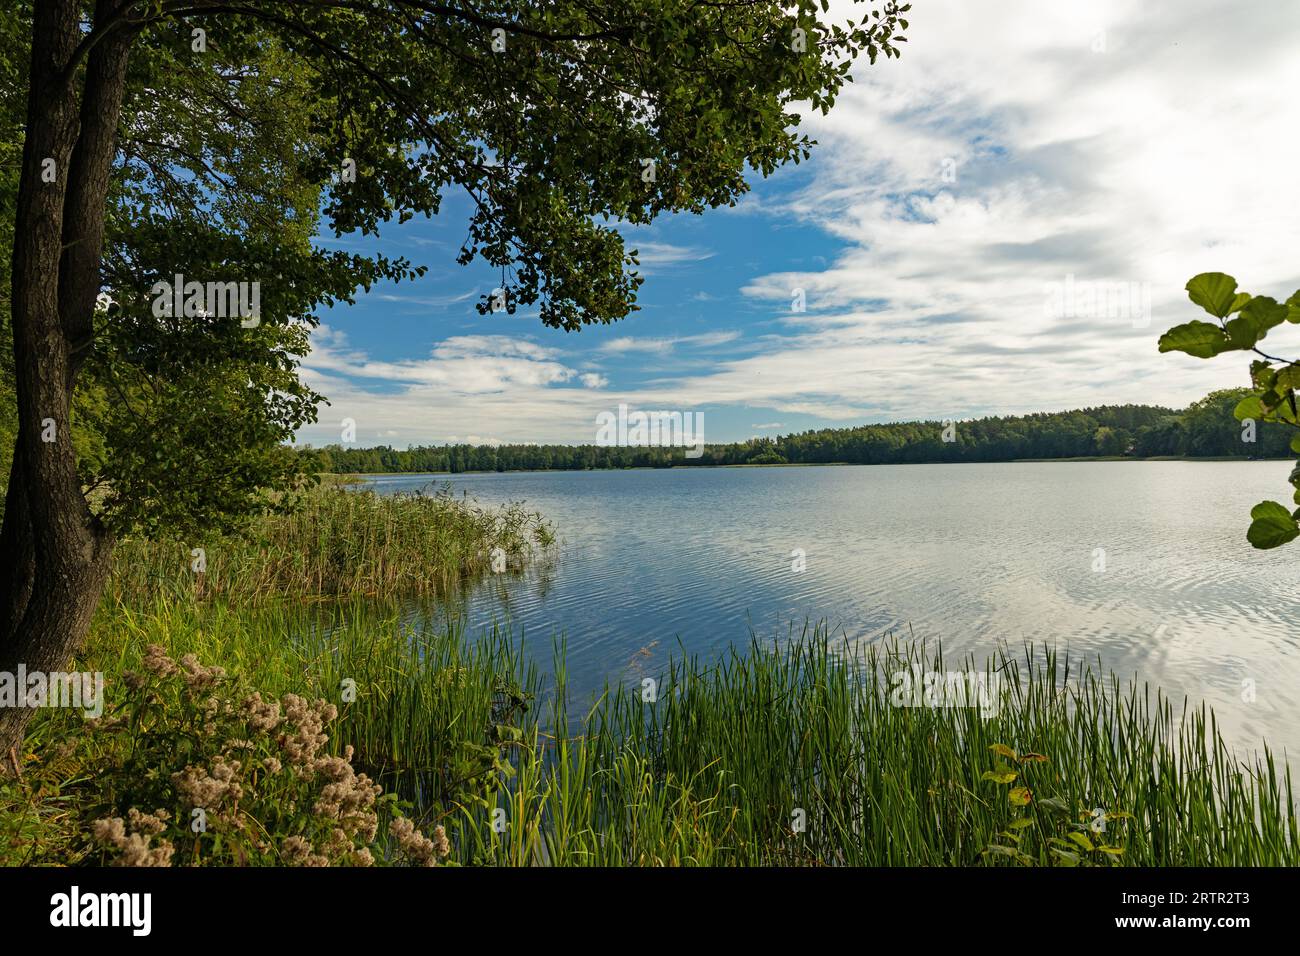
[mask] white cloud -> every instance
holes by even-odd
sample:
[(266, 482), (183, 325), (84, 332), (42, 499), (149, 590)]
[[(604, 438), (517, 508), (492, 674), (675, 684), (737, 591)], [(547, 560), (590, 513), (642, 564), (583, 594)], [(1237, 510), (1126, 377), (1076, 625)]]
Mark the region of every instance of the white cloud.
[(480, 293), (477, 287), (463, 293), (441, 296), (416, 296), (385, 293), (376, 293), (375, 298), (380, 301), (425, 306), (436, 308), (444, 308), (451, 305), (477, 299)]
[[(499, 336), (462, 336), (441, 342), (423, 359), (384, 362), (351, 351), (336, 331), (318, 330), (307, 366), (312, 383), (363, 422), (426, 441), (467, 427), (511, 441), (591, 441), (594, 415), (623, 401), (645, 408), (753, 407), (840, 423), (1058, 409), (1105, 403), (1152, 402), (1180, 406), (1213, 388), (1245, 383), (1245, 361), (1158, 354), (1155, 341), (1163, 329), (1196, 316), (1182, 288), (1197, 271), (1234, 273), (1246, 290), (1285, 298), (1299, 285), (1300, 181), (1293, 168), (1300, 123), (1300, 5), (1256, 2), (1231, 6), (1199, 0), (1163, 5), (1126, 0), (1072, 4), (1011, 0), (993, 7), (964, 0), (927, 0), (914, 8), (903, 58), (861, 65), (828, 117), (809, 113), (804, 130), (819, 141), (808, 184), (792, 197), (758, 190), (738, 210), (759, 224), (796, 221), (823, 229), (844, 244), (823, 269), (792, 268), (756, 275), (742, 292), (777, 319), (758, 337), (726, 331), (684, 336), (619, 337), (603, 343), (596, 355), (676, 355), (678, 349), (732, 345), (722, 360), (625, 392), (610, 387), (606, 373), (533, 341)], [(1071, 275), (1078, 282), (1126, 281), (1150, 284), (1150, 325), (1136, 328), (1129, 318), (1049, 316), (1044, 306), (1048, 290)], [(709, 249), (629, 238), (645, 264), (665, 268), (708, 259)], [(1272, 332), (1267, 343), (1284, 354), (1300, 353), (1296, 328)], [(806, 290), (807, 312), (789, 311), (793, 288)]]
[(607, 341), (599, 347), (602, 352), (620, 354), (634, 352), (665, 354), (672, 351), (676, 346), (686, 345), (704, 348), (713, 347), (733, 342), (740, 337), (739, 331), (729, 330), (684, 336), (664, 337), (620, 337)]
[(446, 440), (448, 444), (464, 444), (486, 446), (498, 446), (506, 443), (500, 439), (493, 437), (469, 434), (464, 436), (452, 435), (448, 436)]
[(368, 379), (425, 386), (435, 386), (452, 393), (475, 394), (506, 391), (514, 386), (545, 385), (569, 382), (577, 373), (556, 359), (559, 353), (530, 341), (501, 335), (459, 336), (446, 339), (434, 347), (429, 358), (395, 361), (377, 361), (360, 352), (346, 350), (346, 337), (337, 330), (323, 326), (313, 334), (313, 348), (305, 366), (315, 373), (333, 373), (353, 379)]
[(625, 248), (630, 252), (636, 249), (640, 267), (639, 272), (646, 273), (652, 269), (659, 269), (704, 261), (716, 255), (713, 251), (693, 246), (684, 246), (658, 241), (642, 241), (628, 235), (625, 239)]
[(501, 335), (454, 336), (435, 344), (426, 358), (384, 362), (349, 347), (345, 333), (325, 325), (313, 332), (313, 348), (301, 367), (304, 382), (329, 398), (330, 405), (321, 409), (318, 423), (299, 430), (298, 441), (320, 445), (339, 441), (341, 419), (354, 418), (358, 436), (397, 437), (399, 445), (472, 440), (462, 430), (469, 425), (482, 443), (537, 441), (580, 441), (595, 438), (595, 415), (617, 403), (603, 392), (608, 380), (599, 372), (581, 372), (565, 363), (562, 351), (527, 340)]
[[(1013, 2), (990, 8), (957, 0), (932, 0), (915, 8), (904, 58), (861, 69), (828, 117), (810, 116), (804, 128), (822, 144), (814, 181), (786, 205), (786, 213), (820, 226), (849, 245), (827, 269), (760, 275), (743, 291), (782, 310), (786, 330), (766, 351), (683, 385), (718, 400), (761, 400), (782, 411), (831, 405), (854, 411), (872, 408), (903, 417), (933, 417), (978, 408), (1013, 411), (1135, 401), (1181, 405), (1214, 387), (1245, 383), (1245, 360), (1204, 361), (1156, 352), (1156, 339), (1165, 328), (1196, 316), (1182, 286), (1197, 271), (1227, 271), (1247, 290), (1285, 298), (1300, 284), (1296, 255), (1300, 180), (1291, 169), (1300, 126), (1300, 8), (1261, 3), (1234, 6), (1230, 17), (1208, 0), (1167, 6), (1115, 0), (1078, 5)], [(1145, 282), (1151, 291), (1150, 326), (1136, 329), (1128, 318), (1048, 316), (1044, 308), (1045, 290), (1071, 276), (1081, 282)], [(788, 312), (793, 288), (806, 290), (808, 312)]]

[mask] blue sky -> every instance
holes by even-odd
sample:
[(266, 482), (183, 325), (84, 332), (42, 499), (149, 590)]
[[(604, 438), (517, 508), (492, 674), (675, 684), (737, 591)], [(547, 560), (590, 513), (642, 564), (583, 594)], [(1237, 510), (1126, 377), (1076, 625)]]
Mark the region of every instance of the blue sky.
[[(635, 408), (701, 412), (707, 441), (888, 420), (961, 418), (1127, 402), (1183, 405), (1211, 389), (1245, 383), (1245, 363), (1228, 358), (1208, 362), (1155, 352), (1161, 330), (1195, 316), (1181, 287), (1197, 271), (1229, 271), (1247, 291), (1284, 298), (1300, 286), (1300, 190), (1293, 150), (1300, 124), (1300, 5), (1237, 4), (1229, 21), (1210, 0), (1165, 5), (1107, 0), (1084, 4), (928, 0), (916, 6), (904, 58), (861, 67), (830, 117), (808, 116), (803, 129), (821, 142), (811, 161), (761, 181), (737, 208), (666, 219), (627, 235), (642, 254), (641, 310), (620, 323), (567, 334), (542, 327), (535, 310), (479, 317), (472, 305), (496, 283), (491, 269), (454, 263), (469, 211), (452, 195), (437, 218), (388, 227), (381, 239), (321, 239), (334, 247), (404, 256), (430, 268), (422, 280), (383, 287), (322, 315), (303, 377), (333, 401), (298, 439), (319, 445), (339, 440), (342, 418), (355, 419), (358, 445), (594, 440), (596, 415), (625, 402)], [(806, 311), (791, 309), (795, 289), (804, 289)], [(831, 19), (853, 8), (833, 3)]]

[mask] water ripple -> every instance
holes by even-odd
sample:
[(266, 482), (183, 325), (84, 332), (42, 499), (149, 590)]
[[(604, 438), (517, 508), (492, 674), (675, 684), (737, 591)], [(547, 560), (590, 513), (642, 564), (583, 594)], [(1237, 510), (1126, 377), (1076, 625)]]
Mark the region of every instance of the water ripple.
[[(653, 673), (679, 645), (705, 655), (746, 637), (751, 623), (762, 635), (785, 635), (791, 623), (824, 619), (853, 639), (910, 624), (917, 637), (940, 638), (951, 652), (986, 654), (1002, 643), (1044, 642), (1102, 660), (1106, 666), (1216, 706), (1227, 733), (1251, 744), (1259, 738), (1300, 750), (1300, 646), (1293, 623), (1300, 618), (1300, 547), (1258, 553), (1243, 540), (1251, 505), (1287, 493), (1288, 462), (1116, 462), (721, 469), (498, 474), (442, 477), (485, 504), (523, 500), (555, 522), (564, 542), (547, 574), (486, 581), (465, 600), (473, 627), (507, 618), (524, 629), (540, 663), (549, 662), (552, 635), (565, 635), (574, 686), (592, 688), (635, 667)], [(430, 476), (388, 476), (378, 485), (384, 492), (423, 486)]]

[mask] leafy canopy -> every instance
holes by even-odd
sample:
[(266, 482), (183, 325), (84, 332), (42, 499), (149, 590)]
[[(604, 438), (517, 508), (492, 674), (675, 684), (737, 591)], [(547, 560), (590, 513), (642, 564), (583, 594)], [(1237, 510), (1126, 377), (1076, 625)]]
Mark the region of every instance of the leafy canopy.
[[(449, 189), (467, 194), (473, 207), (459, 262), (484, 261), (501, 272), (501, 291), (478, 302), (480, 313), (535, 304), (545, 325), (570, 331), (623, 318), (637, 308), (637, 250), (626, 249), (618, 226), (735, 203), (748, 188), (746, 176), (808, 157), (812, 141), (797, 132), (800, 106), (828, 112), (857, 55), (897, 57), (908, 6), (887, 2), (846, 23), (823, 25), (824, 0), (701, 4), (693, 0), (577, 0), (441, 4), (420, 0), (148, 0), (101, 21), (104, 5), (86, 12), (84, 50), (128, 19), (133, 40), (106, 226), (102, 284), (110, 304), (96, 312), (95, 337), (78, 388), (86, 426), (97, 438), (82, 459), (83, 481), (103, 518), (117, 530), (224, 531), (252, 513), (285, 503), (267, 490), (291, 488), (300, 478), (298, 459), (282, 447), (324, 401), (297, 374), (317, 312), (379, 282), (411, 280), (425, 269), (406, 260), (321, 249), (314, 236), (376, 233), (386, 223), (436, 215)], [(188, 280), (259, 282), (261, 309), (257, 326), (205, 315), (154, 315), (152, 288), (179, 273)], [(21, 30), (0, 32), (4, 72), (23, 75), (30, 40), (32, 0), (19, 0)], [(22, 104), (4, 99), (10, 122)]]

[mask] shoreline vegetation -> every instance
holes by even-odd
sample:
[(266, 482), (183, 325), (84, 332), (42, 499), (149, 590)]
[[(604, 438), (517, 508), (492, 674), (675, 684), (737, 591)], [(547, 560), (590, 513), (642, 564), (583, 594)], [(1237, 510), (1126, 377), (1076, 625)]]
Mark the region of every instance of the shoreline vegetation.
[[(892, 464), (909, 465), (1031, 464), (1114, 462), (1159, 462), (1168, 461), (1203, 462), (1294, 461), (1294, 455), (1265, 456), (1212, 456), (1163, 455), (1145, 457), (1123, 456), (1082, 456), (1051, 458), (1023, 458), (1000, 461), (902, 462)], [(472, 469), (455, 472), (370, 472), (322, 473), (321, 477), (347, 482), (395, 475), (432, 476), (499, 474), (501, 469)], [(835, 462), (742, 462), (731, 464), (716, 464), (708, 467), (721, 469), (760, 468), (846, 467), (872, 467), (879, 463)], [(618, 468), (600, 469), (511, 469), (523, 473), (546, 473), (561, 470), (567, 471), (584, 470), (623, 471), (663, 470), (662, 466), (646, 465), (634, 465)]]
[(120, 543), (105, 600), (136, 607), (163, 593), (202, 601), (255, 602), (289, 596), (317, 599), (345, 595), (383, 598), (440, 595), (461, 579), (488, 571), (496, 554), (502, 570), (522, 565), (533, 548), (545, 549), (555, 542), (554, 528), (541, 516), (516, 503), (485, 509), (445, 488), (382, 496), (328, 475), (320, 486), (306, 492), (297, 511), (258, 517), (241, 533), (199, 543), (133, 538)]
[[(811, 624), (775, 639), (754, 635), (714, 659), (677, 656), (661, 673), (609, 685), (595, 700), (569, 699), (561, 639), (547, 681), (508, 630), (468, 635), (457, 622), (404, 623), (403, 602), (433, 590), (397, 568), (421, 567), (450, 584), (489, 572), (482, 555), (510, 545), (512, 573), (549, 546), (554, 530), (521, 506), (488, 511), (450, 494), (381, 496), (330, 485), (306, 495), (301, 512), (261, 519), (244, 539), (211, 542), (201, 585), (181, 544), (127, 543), (75, 669), (106, 674), (103, 716), (95, 721), (68, 707), (42, 709), (34, 720), (17, 777), (0, 780), (0, 863), (32, 865), (1121, 865), (1296, 865), (1300, 848), (1290, 770), (1268, 751), (1233, 753), (1211, 713), (1040, 646), (983, 660), (946, 661), (939, 645), (898, 634), (856, 647)], [(968, 698), (897, 696), (899, 675), (955, 674), (984, 691)]]
[(670, 442), (633, 445), (561, 445), (525, 444), (413, 446), (401, 451), (388, 446), (361, 448), (333, 444), (318, 449), (305, 444), (294, 449), (302, 469), (308, 473), (351, 474), (443, 474), (532, 471), (715, 467), (746, 465), (971, 463), (1030, 461), (1293, 459), (1290, 443), (1294, 429), (1280, 422), (1239, 421), (1234, 412), (1249, 392), (1246, 388), (1215, 391), (1182, 411), (1147, 405), (1106, 406), (1063, 412), (954, 421), (906, 422), (809, 431), (723, 444), (702, 444), (698, 457), (686, 458), (687, 448)]

